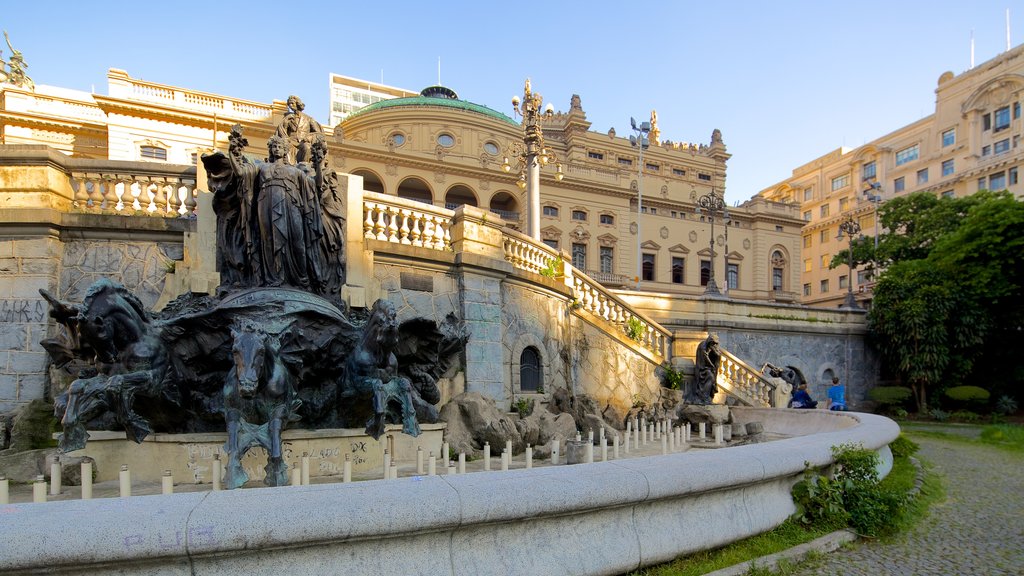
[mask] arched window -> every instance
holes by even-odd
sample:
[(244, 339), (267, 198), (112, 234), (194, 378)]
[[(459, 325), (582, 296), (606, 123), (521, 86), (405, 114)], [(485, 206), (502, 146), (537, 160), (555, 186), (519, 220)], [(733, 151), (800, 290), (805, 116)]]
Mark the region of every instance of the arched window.
[(538, 351), (535, 347), (530, 346), (523, 349), (520, 359), (520, 389), (524, 392), (535, 392), (543, 389), (543, 375), (540, 355)]
[(772, 290), (779, 292), (785, 290), (785, 275), (786, 259), (782, 251), (776, 250), (771, 254), (772, 284)]

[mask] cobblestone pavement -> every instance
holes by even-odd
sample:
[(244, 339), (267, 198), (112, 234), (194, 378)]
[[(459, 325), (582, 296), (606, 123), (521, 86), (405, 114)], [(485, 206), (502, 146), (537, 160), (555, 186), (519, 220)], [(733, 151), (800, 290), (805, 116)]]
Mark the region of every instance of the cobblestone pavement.
[(984, 445), (917, 437), (921, 449), (919, 455), (943, 476), (946, 489), (946, 501), (933, 504), (928, 515), (912, 531), (889, 542), (863, 541), (807, 565), (797, 573), (801, 576), (824, 574), (832, 576), (976, 576), (1024, 575), (1024, 456)]

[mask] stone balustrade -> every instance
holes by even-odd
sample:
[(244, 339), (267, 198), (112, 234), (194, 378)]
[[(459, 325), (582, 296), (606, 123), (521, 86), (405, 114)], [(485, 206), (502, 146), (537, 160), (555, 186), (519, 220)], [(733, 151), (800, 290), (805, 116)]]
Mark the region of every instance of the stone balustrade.
[(553, 276), (562, 276), (564, 272), (560, 255), (553, 249), (543, 244), (535, 242), (525, 235), (505, 230), (503, 234), (503, 244), (505, 260), (511, 263), (515, 268), (539, 274), (549, 269)]
[(132, 173), (126, 170), (118, 170), (116, 166), (111, 166), (107, 169), (94, 172), (71, 172), (69, 176), (72, 189), (74, 193), (72, 205), (77, 209), (87, 212), (113, 213), (170, 217), (190, 217), (196, 213), (196, 182), (193, 169), (191, 175), (153, 173), (147, 174)]
[(774, 405), (773, 396), (776, 386), (761, 373), (727, 351), (723, 349), (718, 374), (718, 383), (733, 395), (749, 405), (756, 407), (770, 407)]
[(627, 336), (658, 356), (665, 357), (671, 334), (666, 329), (650, 319), (608, 291), (600, 284), (578, 270), (573, 270), (572, 281), (577, 305), (590, 313), (618, 326)]
[(132, 78), (124, 70), (110, 69), (108, 73), (110, 96), (161, 103), (172, 105), (177, 108), (183, 108), (211, 113), (224, 118), (255, 120), (265, 120), (272, 117), (272, 107), (264, 104), (169, 86)]
[(451, 229), (454, 212), (450, 210), (393, 196), (366, 192), (363, 199), (363, 236), (367, 239), (438, 250), (451, 250)]

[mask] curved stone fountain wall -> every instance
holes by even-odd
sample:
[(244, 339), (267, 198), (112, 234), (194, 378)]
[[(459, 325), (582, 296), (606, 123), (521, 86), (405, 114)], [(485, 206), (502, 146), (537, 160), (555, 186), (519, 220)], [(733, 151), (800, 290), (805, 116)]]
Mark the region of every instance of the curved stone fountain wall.
[(773, 442), (720, 449), (692, 449), (683, 453), (582, 465), (365, 482), (6, 506), (0, 519), (4, 551), (0, 556), (0, 573), (149, 574), (213, 575), (228, 574), (532, 574), (618, 574), (694, 551), (715, 547), (771, 529), (794, 512), (789, 487), (801, 477), (805, 461), (818, 468), (831, 464), (831, 446), (853, 442), (881, 452), (884, 463), (892, 463), (887, 445), (900, 434), (897, 424), (883, 417), (865, 414), (775, 409), (734, 409), (737, 421), (761, 421), (769, 434), (805, 434)]

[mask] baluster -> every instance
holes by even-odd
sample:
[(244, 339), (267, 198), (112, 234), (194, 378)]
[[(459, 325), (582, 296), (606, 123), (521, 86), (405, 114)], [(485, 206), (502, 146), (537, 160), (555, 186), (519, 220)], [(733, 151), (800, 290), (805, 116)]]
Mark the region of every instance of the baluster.
[(78, 187), (73, 196), (73, 204), (75, 208), (86, 210), (89, 197), (86, 181), (83, 174), (72, 174), (72, 180), (78, 183)]
[(154, 183), (155, 188), (154, 193), (154, 206), (153, 210), (159, 214), (156, 215), (165, 216), (168, 212), (167, 201), (167, 196), (166, 192), (167, 188), (166, 179), (160, 183)]
[(387, 240), (396, 244), (399, 240), (398, 231), (399, 229), (397, 220), (400, 211), (394, 207), (389, 207), (388, 212), (388, 217)]
[(410, 215), (413, 220), (413, 224), (411, 232), (412, 246), (421, 247), (424, 245), (423, 232), (421, 225), (422, 222), (419, 214), (411, 211)]
[(88, 181), (91, 188), (89, 192), (89, 199), (88, 208), (95, 211), (101, 211), (104, 198), (102, 180), (98, 175), (91, 176), (87, 174)]
[(443, 236), (442, 240), (443, 244), (443, 249), (447, 250), (451, 248), (451, 220), (447, 219), (443, 219)]
[(189, 217), (195, 216), (197, 211), (198, 206), (196, 198), (197, 191), (194, 184), (185, 184), (184, 199), (183, 201), (185, 208), (184, 216)]
[(411, 243), (410, 238), (409, 240), (410, 229), (408, 225), (410, 213), (407, 209), (400, 210), (400, 215), (402, 219), (402, 223), (400, 229), (400, 243), (404, 245), (410, 245)]
[(374, 225), (374, 238), (378, 240), (384, 241), (387, 239), (384, 231), (387, 226), (385, 213), (387, 209), (386, 206), (378, 205), (376, 207), (376, 221)]
[(117, 181), (112, 177), (106, 177), (104, 180), (104, 195), (102, 208), (104, 212), (112, 213), (116, 213), (119, 200), (116, 189), (117, 185)]
[(152, 215), (160, 215), (155, 213), (159, 210), (157, 201), (158, 195), (162, 196), (160, 186), (151, 178), (150, 182), (143, 187), (140, 195), (145, 201), (145, 206), (144, 211)]
[(168, 212), (172, 214), (175, 217), (180, 216), (179, 208), (180, 209), (179, 185), (175, 178), (168, 182), (168, 189), (167, 202)]
[(371, 239), (375, 238), (373, 231), (373, 216), (374, 204), (370, 202), (364, 202), (364, 208), (365, 220), (363, 224), (364, 230), (364, 238)]

